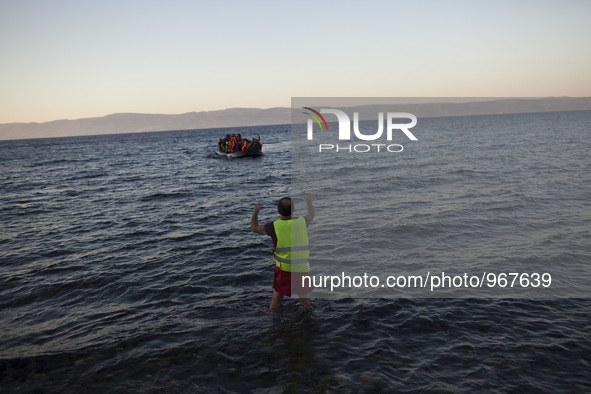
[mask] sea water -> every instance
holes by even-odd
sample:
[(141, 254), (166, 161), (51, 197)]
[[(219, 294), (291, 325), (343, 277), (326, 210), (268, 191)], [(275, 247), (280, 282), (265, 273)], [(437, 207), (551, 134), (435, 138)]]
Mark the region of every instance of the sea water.
[[(495, 295), (442, 298), (400, 293), (365, 294), (358, 289), (342, 290), (337, 296), (313, 297), (312, 312), (287, 298), (280, 312), (269, 312), (273, 266), (270, 238), (249, 231), (253, 205), (262, 204), (260, 223), (277, 219), (276, 200), (293, 192), (289, 125), (7, 141), (0, 142), (0, 386), (1, 391), (86, 392), (282, 392), (287, 390), (320, 392), (479, 391), (591, 391), (591, 303), (578, 282), (579, 297), (499, 297)], [(396, 196), (385, 205), (390, 219), (383, 232), (397, 241), (391, 261), (364, 267), (370, 274), (432, 263), (440, 270), (470, 254), (469, 269), (507, 257), (519, 262), (539, 262), (556, 277), (572, 278), (571, 268), (587, 265), (591, 254), (591, 163), (589, 159), (591, 112), (580, 112), (462, 117), (418, 120), (425, 126), (437, 121), (437, 131), (426, 126), (417, 146), (409, 145), (393, 159), (398, 169), (396, 179), (377, 185)], [(317, 214), (310, 228), (313, 262), (346, 255), (355, 270), (364, 252), (355, 240), (355, 227), (329, 213), (341, 174), (358, 179), (359, 190), (346, 186), (347, 195), (371, 200), (376, 194), (363, 179), (389, 174), (382, 164), (370, 171), (361, 166), (354, 170), (320, 156), (310, 167), (326, 171), (309, 179)], [(266, 156), (231, 160), (214, 154), (219, 138), (236, 131), (248, 138), (260, 133)]]

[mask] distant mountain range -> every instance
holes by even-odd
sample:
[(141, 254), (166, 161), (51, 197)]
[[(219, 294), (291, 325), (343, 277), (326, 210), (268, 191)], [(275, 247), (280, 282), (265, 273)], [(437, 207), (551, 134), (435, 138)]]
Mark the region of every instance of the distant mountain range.
[(157, 114), (120, 113), (99, 117), (70, 120), (58, 120), (41, 123), (18, 123), (0, 124), (0, 139), (19, 139), (105, 134), (197, 129), (227, 127), (232, 127), (290, 123), (290, 108), (255, 109), (251, 108), (234, 108), (223, 110), (196, 112), (175, 115)]
[[(235, 108), (215, 111), (193, 112), (175, 115), (155, 114), (119, 113), (100, 117), (71, 120), (59, 120), (41, 123), (18, 123), (0, 124), (0, 139), (21, 139), (70, 136), (157, 131), (202, 129), (209, 128), (250, 126), (280, 124), (289, 124), (291, 120), (291, 108), (278, 107), (267, 109), (245, 108)], [(591, 110), (591, 98), (554, 97), (538, 99), (503, 99), (457, 103), (436, 102), (432, 103), (402, 104), (394, 107), (382, 105), (353, 107), (350, 109), (365, 112), (370, 108), (384, 111), (409, 112), (421, 117), (455, 116), (489, 114), (560, 111)]]

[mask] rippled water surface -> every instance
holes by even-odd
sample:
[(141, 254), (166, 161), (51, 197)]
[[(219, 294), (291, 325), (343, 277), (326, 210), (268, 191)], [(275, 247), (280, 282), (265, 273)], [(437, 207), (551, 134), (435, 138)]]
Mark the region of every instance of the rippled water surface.
[[(591, 301), (585, 297), (536, 299), (352, 297), (315, 298), (312, 312), (301, 308), (292, 300), (286, 300), (281, 312), (269, 313), (273, 264), (270, 239), (250, 232), (250, 217), (254, 203), (262, 203), (261, 222), (274, 219), (277, 199), (289, 193), (291, 185), (289, 126), (268, 126), (256, 128), (204, 130), (0, 142), (0, 214), (2, 229), (0, 236), (0, 392), (307, 392), (504, 391), (591, 392)], [(589, 159), (574, 148), (571, 155), (562, 152), (555, 158), (524, 157), (510, 166), (560, 166), (557, 160), (571, 160), (578, 165), (568, 177), (532, 178), (526, 186), (544, 188), (553, 181), (557, 190), (546, 198), (564, 198), (563, 187), (577, 189), (568, 203), (579, 211), (572, 218), (565, 210), (561, 233), (550, 235), (551, 247), (544, 247), (544, 239), (508, 238), (494, 231), (493, 236), (512, 247), (526, 239), (530, 258), (551, 262), (561, 253), (565, 259), (589, 259), (588, 175)], [(448, 195), (426, 201), (422, 208), (394, 217), (391, 231), (400, 237), (413, 231), (397, 260), (421, 259), (420, 253), (412, 255), (412, 240), (428, 240), (433, 254), (445, 244), (473, 248), (469, 231), (455, 240), (460, 219), (477, 229), (472, 240), (485, 242), (476, 212), (489, 210), (488, 200), (475, 192), (471, 211), (453, 204)], [(444, 150), (412, 170), (426, 174), (419, 182), (415, 172), (399, 177), (392, 206), (409, 209), (411, 196), (437, 193), (437, 183), (452, 183), (465, 194), (489, 186), (486, 176), (462, 164), (474, 159), (465, 139), (454, 139), (456, 125), (470, 120), (447, 119), (446, 123), (454, 151)], [(249, 137), (261, 133), (265, 157), (230, 160), (214, 155), (218, 138), (236, 130)], [(530, 194), (524, 190), (520, 196), (499, 194), (495, 201), (504, 226), (531, 224)], [(317, 220), (310, 232), (317, 237), (316, 254), (323, 258), (350, 233), (348, 228), (329, 245), (324, 234), (337, 219), (323, 215), (323, 188), (315, 188)], [(562, 118), (571, 129), (562, 136), (574, 146), (588, 142), (590, 112)], [(428, 226), (434, 214), (449, 222), (449, 232), (435, 235)], [(507, 135), (497, 135), (498, 144), (507, 144), (507, 157), (514, 161)], [(527, 124), (537, 115), (512, 115), (514, 120)], [(416, 164), (419, 151), (405, 156)], [(555, 205), (553, 201), (540, 204), (538, 209)]]

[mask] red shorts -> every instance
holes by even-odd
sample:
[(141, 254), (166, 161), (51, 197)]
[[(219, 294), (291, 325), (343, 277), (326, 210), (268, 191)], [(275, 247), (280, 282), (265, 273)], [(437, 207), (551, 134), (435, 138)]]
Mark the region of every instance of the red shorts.
[[(313, 290), (312, 281), (309, 273), (295, 273), (283, 271), (277, 266), (275, 266), (275, 271), (273, 285), (273, 289), (279, 293), (285, 296), (291, 297), (293, 288), (293, 293), (300, 295), (304, 295), (309, 293)], [(309, 277), (305, 279), (303, 284), (302, 281), (304, 277)]]

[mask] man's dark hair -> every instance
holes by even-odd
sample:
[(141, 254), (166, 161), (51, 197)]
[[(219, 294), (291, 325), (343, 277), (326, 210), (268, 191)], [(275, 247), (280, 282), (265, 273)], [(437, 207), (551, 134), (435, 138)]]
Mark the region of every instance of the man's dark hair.
[(293, 207), (292, 203), (291, 198), (287, 197), (282, 197), (278, 202), (278, 211), (280, 215), (285, 216), (290, 216), (292, 215)]

